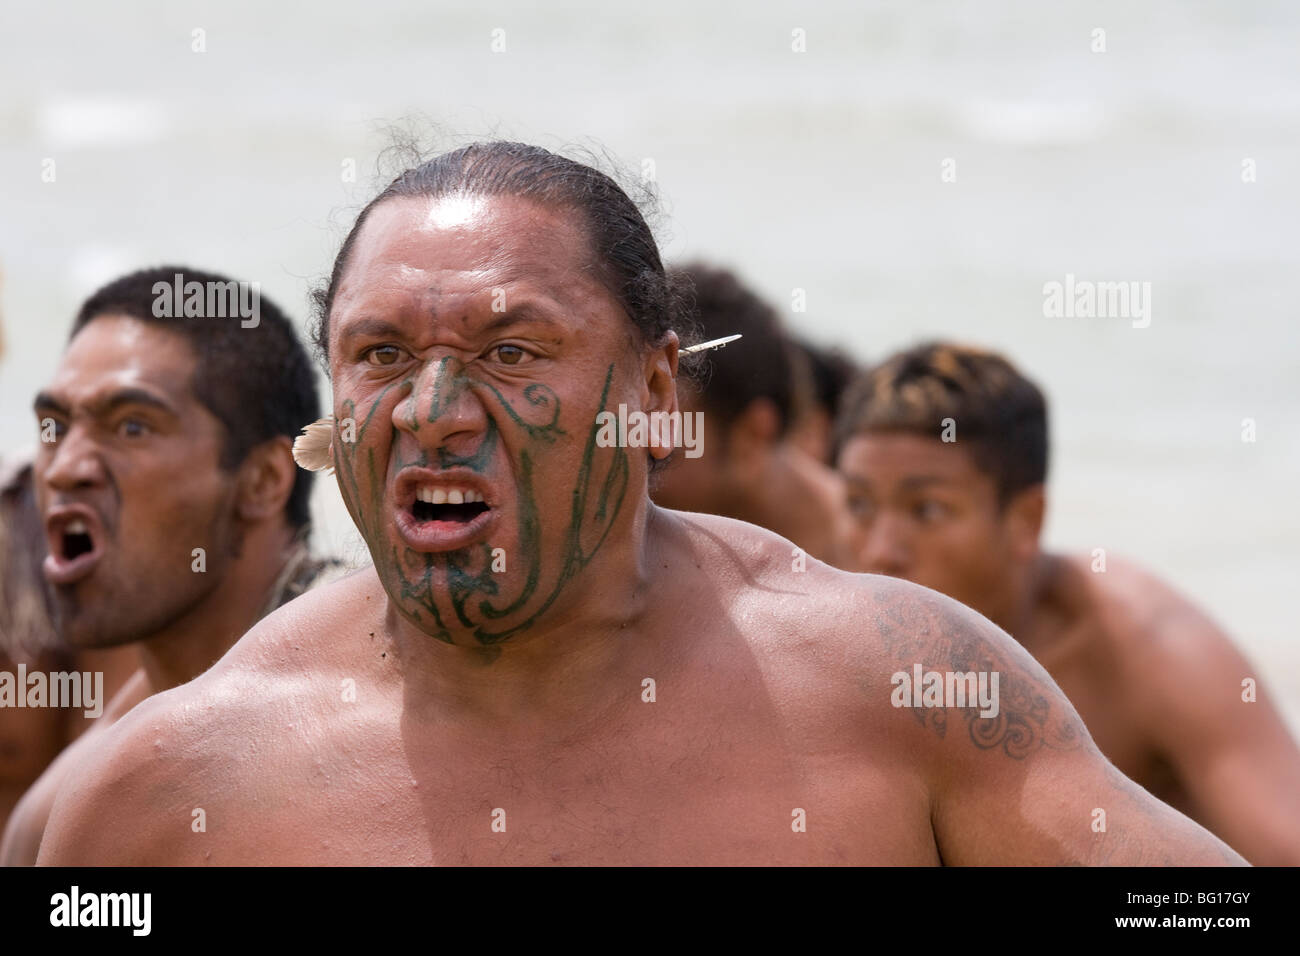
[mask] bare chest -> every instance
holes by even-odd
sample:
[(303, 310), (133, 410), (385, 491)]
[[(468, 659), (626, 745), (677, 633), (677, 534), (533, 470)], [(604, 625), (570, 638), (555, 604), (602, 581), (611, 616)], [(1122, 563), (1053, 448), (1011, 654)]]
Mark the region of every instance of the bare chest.
[(538, 738), (535, 748), (491, 738), (468, 739), (453, 731), (403, 735), (398, 726), (384, 745), (341, 732), (308, 763), (296, 761), (298, 784), (285, 792), (273, 814), (276, 826), (252, 826), (219, 855), (284, 864), (541, 865), (672, 865), (921, 864), (937, 862), (926, 796), (913, 779), (870, 755), (782, 734), (761, 719), (701, 726), (696, 722), (652, 718), (569, 740)]

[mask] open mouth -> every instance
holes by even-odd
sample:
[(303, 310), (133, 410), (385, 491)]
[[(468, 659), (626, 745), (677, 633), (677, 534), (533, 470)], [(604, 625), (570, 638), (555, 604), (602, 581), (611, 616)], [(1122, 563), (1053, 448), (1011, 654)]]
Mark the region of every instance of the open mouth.
[(63, 559), (71, 561), (82, 555), (94, 552), (94, 541), (84, 520), (76, 519), (67, 525), (60, 537), (62, 545)]
[(46, 526), (48, 554), (43, 565), (44, 574), (49, 581), (57, 586), (71, 584), (88, 576), (102, 555), (101, 537), (103, 533), (102, 528), (84, 508), (78, 507), (74, 510), (57, 510), (47, 518)]
[(422, 476), (412, 474), (406, 479), (404, 494), (410, 504), (399, 508), (396, 515), (398, 531), (408, 547), (419, 552), (434, 553), (460, 549), (483, 539), (497, 518), (497, 512), (485, 499), (484, 492), (471, 481), (462, 478), (441, 476), (434, 478), (426, 474)]
[(469, 489), (450, 489), (426, 486), (417, 489), (416, 498), (411, 507), (411, 513), (416, 522), (449, 522), (459, 524), (468, 524), (490, 510), (480, 493)]

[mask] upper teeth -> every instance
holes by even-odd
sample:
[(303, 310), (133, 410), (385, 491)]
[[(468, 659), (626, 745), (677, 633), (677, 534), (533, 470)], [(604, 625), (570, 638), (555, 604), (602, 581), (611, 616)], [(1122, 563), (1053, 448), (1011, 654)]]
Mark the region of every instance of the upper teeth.
[(422, 486), (417, 488), (416, 495), (417, 500), (432, 504), (457, 504), (479, 502), (484, 502), (483, 495), (474, 490), (454, 488), (450, 489), (432, 486)]
[(80, 519), (74, 519), (67, 524), (66, 529), (66, 533), (71, 534), (84, 534), (88, 533), (88, 527), (84, 520)]

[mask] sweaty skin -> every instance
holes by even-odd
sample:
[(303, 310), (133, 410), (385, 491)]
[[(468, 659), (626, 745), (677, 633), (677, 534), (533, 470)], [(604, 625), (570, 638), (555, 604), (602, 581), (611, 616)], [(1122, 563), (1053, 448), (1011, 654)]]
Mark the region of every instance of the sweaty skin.
[[(209, 673), (139, 705), (114, 727), (57, 801), (39, 859), (46, 864), (348, 864), (1241, 863), (1218, 839), (1123, 778), (1098, 752), (1069, 704), (1038, 665), (1000, 630), (955, 602), (905, 582), (839, 572), (815, 561), (793, 568), (790, 541), (739, 521), (660, 510), (647, 499), (645, 451), (595, 446), (595, 414), (621, 404), (645, 412), (675, 410), (676, 337), (642, 344), (590, 266), (591, 253), (574, 215), (515, 198), (452, 197), (385, 201), (360, 231), (331, 313), (330, 344), (339, 485), (376, 565), (302, 597), (257, 624)], [(999, 715), (893, 707), (891, 675), (919, 663), (936, 670), (996, 669), (1002, 676)], [(425, 487), (479, 492), (486, 507), (465, 520), (415, 504)], [(1106, 808), (1108, 829), (1094, 831), (1095, 808)]]
[[(888, 573), (939, 590), (979, 610), (1007, 629), (1047, 670), (1077, 708), (1101, 751), (1128, 777), (1210, 829), (1255, 864), (1300, 865), (1300, 753), (1255, 670), (1235, 648), (1226, 634), (1185, 598), (1149, 573), (1108, 555), (1103, 571), (1094, 569), (1094, 557), (1047, 554), (1037, 550), (1043, 488), (1029, 490), (1003, 510), (996, 506), (996, 485), (961, 448), (919, 435), (866, 433), (847, 441), (838, 463), (849, 482), (851, 507), (859, 519), (855, 545), (857, 570)], [(1243, 700), (1244, 678), (1257, 681), (1256, 700)], [(1038, 517), (1027, 521), (1026, 506)]]

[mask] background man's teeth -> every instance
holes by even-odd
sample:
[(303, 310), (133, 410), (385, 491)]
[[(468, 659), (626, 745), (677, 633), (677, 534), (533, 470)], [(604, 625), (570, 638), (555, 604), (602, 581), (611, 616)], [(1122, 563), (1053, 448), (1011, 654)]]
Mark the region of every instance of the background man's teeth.
[(465, 492), (465, 503), (482, 502), (483, 500), (482, 495), (473, 490)]
[(431, 503), (432, 496), (430, 490), (426, 488), (418, 488), (417, 491), (416, 497), (419, 502)]
[(458, 505), (464, 503), (464, 496), (460, 490), (451, 490), (447, 496), (447, 503), (449, 504)]
[(446, 491), (440, 488), (437, 488), (433, 490), (430, 503), (435, 504), (442, 504), (446, 503), (448, 499)]
[(87, 534), (88, 528), (84, 520), (76, 519), (68, 523), (66, 529), (66, 533), (71, 534)]

